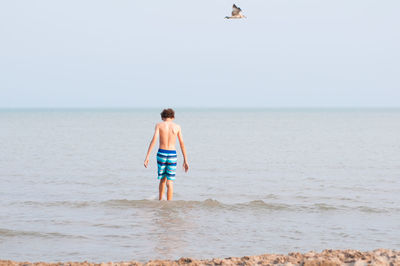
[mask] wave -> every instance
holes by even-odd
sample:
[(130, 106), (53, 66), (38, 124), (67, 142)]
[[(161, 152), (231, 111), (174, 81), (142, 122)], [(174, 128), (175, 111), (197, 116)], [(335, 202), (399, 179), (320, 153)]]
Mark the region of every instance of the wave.
[(356, 206), (346, 205), (336, 205), (324, 203), (301, 204), (272, 203), (261, 200), (255, 200), (248, 202), (228, 204), (214, 199), (207, 199), (203, 201), (193, 201), (177, 200), (169, 202), (170, 201), (162, 201), (147, 199), (138, 200), (120, 199), (110, 199), (112, 200), (98, 201), (56, 201), (44, 202), (34, 201), (14, 202), (14, 204), (29, 206), (50, 207), (86, 208), (90, 207), (101, 208), (119, 208), (160, 209), (178, 210), (181, 209), (187, 210), (194, 209), (219, 210), (238, 211), (258, 210), (259, 211), (292, 211), (305, 212), (338, 211), (357, 211), (371, 213), (400, 212), (400, 208), (376, 208), (369, 206), (360, 205)]
[(75, 208), (80, 208), (92, 206), (94, 206), (99, 203), (95, 201), (44, 201), (25, 201), (21, 202), (14, 202), (10, 204), (18, 204), (18, 205), (22, 204), (26, 206), (31, 206), (50, 207), (61, 207), (63, 206)]
[(21, 236), (32, 237), (37, 237), (50, 238), (48, 237), (60, 238), (60, 237), (64, 238), (85, 239), (86, 237), (80, 235), (76, 235), (64, 234), (56, 232), (40, 232), (36, 231), (16, 230), (10, 229), (0, 228), (0, 237), (17, 237)]

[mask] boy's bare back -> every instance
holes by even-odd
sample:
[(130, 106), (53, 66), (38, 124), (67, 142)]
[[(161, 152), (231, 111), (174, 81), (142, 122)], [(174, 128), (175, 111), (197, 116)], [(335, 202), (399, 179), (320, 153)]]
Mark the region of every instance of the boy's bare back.
[(156, 126), (156, 131), (158, 131), (159, 137), (159, 147), (160, 149), (171, 150), (175, 150), (176, 138), (178, 137), (179, 141), (181, 141), (181, 129), (179, 125), (171, 121), (165, 121), (158, 123)]

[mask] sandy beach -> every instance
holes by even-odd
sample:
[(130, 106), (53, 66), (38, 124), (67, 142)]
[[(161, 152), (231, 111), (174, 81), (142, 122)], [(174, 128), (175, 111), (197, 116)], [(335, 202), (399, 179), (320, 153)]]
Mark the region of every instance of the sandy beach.
[(145, 263), (135, 261), (115, 262), (108, 262), (96, 263), (84, 261), (85, 262), (20, 262), (8, 260), (0, 260), (0, 266), (25, 266), (29, 265), (42, 266), (53, 266), (57, 265), (70, 266), (104, 266), (109, 265), (134, 266), (145, 265), (150, 266), (163, 265), (167, 266), (182, 265), (259, 265), (293, 265), (316, 266), (329, 266), (344, 265), (348, 266), (377, 265), (400, 265), (400, 251), (385, 249), (378, 249), (373, 251), (363, 252), (356, 250), (325, 250), (320, 253), (311, 251), (307, 253), (290, 253), (286, 255), (278, 254), (265, 254), (256, 256), (230, 257), (222, 259), (217, 258), (206, 260), (198, 260), (190, 258), (182, 258), (178, 260), (151, 260)]

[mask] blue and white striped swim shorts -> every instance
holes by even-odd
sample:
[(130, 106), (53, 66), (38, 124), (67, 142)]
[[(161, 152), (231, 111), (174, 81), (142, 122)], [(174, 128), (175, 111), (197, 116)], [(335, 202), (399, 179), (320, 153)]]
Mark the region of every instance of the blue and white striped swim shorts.
[(175, 180), (176, 167), (177, 163), (177, 154), (175, 150), (169, 150), (159, 149), (157, 154), (158, 174), (158, 179), (162, 179), (166, 177), (169, 180)]

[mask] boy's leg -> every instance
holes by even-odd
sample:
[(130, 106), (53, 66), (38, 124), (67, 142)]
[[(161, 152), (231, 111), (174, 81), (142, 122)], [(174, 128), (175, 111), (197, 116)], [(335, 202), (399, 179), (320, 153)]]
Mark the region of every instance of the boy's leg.
[(164, 178), (160, 179), (159, 188), (159, 200), (162, 200), (163, 198), (164, 192), (165, 190), (165, 186), (167, 179), (165, 176)]
[(175, 178), (176, 166), (177, 162), (177, 158), (176, 151), (175, 151), (170, 154), (169, 155), (166, 161), (166, 166), (165, 171), (167, 178), (166, 184), (167, 186), (167, 200), (172, 200), (173, 196), (173, 181)]
[[(167, 200), (172, 200), (173, 196), (173, 181), (171, 180), (167, 180), (166, 184), (167, 186)], [(165, 179), (167, 179), (166, 177)]]
[(164, 195), (166, 180), (167, 180), (166, 175), (166, 166), (167, 158), (165, 158), (163, 154), (159, 151), (157, 154), (158, 175), (158, 179), (160, 179), (159, 186), (159, 200), (162, 200)]

